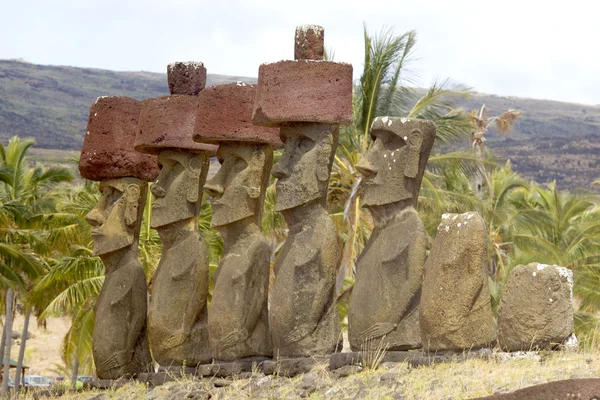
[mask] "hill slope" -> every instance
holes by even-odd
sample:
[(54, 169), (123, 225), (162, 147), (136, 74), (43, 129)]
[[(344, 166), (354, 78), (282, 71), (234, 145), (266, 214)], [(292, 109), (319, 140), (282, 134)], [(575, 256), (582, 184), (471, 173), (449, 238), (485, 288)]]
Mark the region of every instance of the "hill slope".
[[(97, 69), (38, 65), (12, 60), (0, 60), (0, 141), (5, 143), (10, 136), (34, 137), (38, 147), (51, 149), (80, 150), (87, 120), (89, 107), (97, 97), (104, 95), (124, 95), (139, 99), (168, 95), (168, 88), (165, 74), (144, 72), (119, 72)], [(592, 181), (600, 177), (600, 107), (558, 102), (481, 94), (477, 93), (462, 106), (467, 109), (478, 109), (484, 102), (489, 108), (489, 115), (495, 115), (511, 108), (523, 110), (523, 117), (518, 121), (513, 134), (510, 138), (500, 138), (494, 131), (490, 131), (488, 144), (500, 158), (510, 158), (516, 170), (528, 178), (542, 183), (556, 179), (560, 188), (589, 190)], [(209, 73), (207, 85), (221, 84), (238, 80), (255, 83), (256, 78), (216, 75)]]

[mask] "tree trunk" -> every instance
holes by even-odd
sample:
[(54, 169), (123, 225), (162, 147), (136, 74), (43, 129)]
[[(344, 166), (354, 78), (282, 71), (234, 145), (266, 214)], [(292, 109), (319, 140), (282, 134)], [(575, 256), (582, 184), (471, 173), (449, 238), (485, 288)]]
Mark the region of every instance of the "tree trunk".
[(78, 349), (77, 349), (75, 357), (73, 369), (71, 379), (71, 386), (72, 390), (75, 390), (77, 385), (77, 380), (79, 364), (79, 358)]
[(26, 345), (26, 343), (28, 332), (28, 327), (30, 320), (31, 312), (32, 312), (31, 308), (27, 308), (24, 321), (24, 325), (21, 337), (21, 343), (19, 353), (17, 366), (16, 370), (14, 383), (15, 393), (18, 393), (22, 384), (21, 379), (21, 373), (23, 366), (23, 362)]
[(10, 357), (12, 337), (12, 310), (14, 293), (12, 289), (9, 288), (6, 295), (6, 300), (5, 305), (6, 310), (5, 329), (5, 346), (4, 365), (4, 369), (2, 381), (1, 394), (2, 398), (6, 398), (8, 393), (8, 386), (10, 374)]

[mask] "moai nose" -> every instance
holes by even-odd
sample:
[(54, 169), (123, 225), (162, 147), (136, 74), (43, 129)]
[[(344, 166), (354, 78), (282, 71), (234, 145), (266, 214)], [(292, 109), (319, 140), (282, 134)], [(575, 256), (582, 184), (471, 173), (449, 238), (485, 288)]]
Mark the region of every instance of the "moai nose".
[(375, 175), (377, 172), (376, 168), (365, 158), (362, 158), (355, 166), (359, 173), (365, 177), (369, 177)]
[(84, 217), (90, 226), (94, 227), (100, 226), (104, 223), (104, 219), (103, 215), (98, 209), (94, 208)]
[(219, 184), (211, 183), (213, 182), (209, 182), (204, 185), (204, 192), (209, 196), (212, 198), (216, 198), (221, 196), (222, 195), (224, 191), (223, 187)]
[(155, 198), (161, 198), (165, 196), (166, 195), (166, 191), (163, 186), (158, 183), (158, 181), (151, 185), (151, 189), (150, 189), (152, 193)]
[(281, 160), (273, 166), (271, 171), (271, 175), (277, 179), (280, 179), (285, 177), (289, 174), (287, 174), (285, 168), (282, 164), (282, 160)]

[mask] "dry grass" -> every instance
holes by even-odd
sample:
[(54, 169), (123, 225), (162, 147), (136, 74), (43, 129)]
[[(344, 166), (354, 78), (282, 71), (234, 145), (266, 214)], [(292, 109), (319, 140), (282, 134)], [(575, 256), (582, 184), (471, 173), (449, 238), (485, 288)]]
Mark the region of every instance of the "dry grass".
[[(63, 395), (60, 399), (91, 399), (103, 394), (100, 398), (109, 399), (157, 399), (184, 398), (192, 393), (198, 396), (208, 392), (214, 399), (292, 399), (299, 398), (322, 399), (393, 399), (397, 398), (416, 399), (465, 399), (512, 391), (529, 386), (562, 379), (600, 377), (600, 352), (577, 352), (573, 353), (555, 352), (504, 361), (499, 357), (489, 360), (472, 359), (458, 363), (444, 363), (427, 367), (410, 368), (406, 363), (382, 363), (378, 369), (364, 369), (357, 373), (340, 377), (339, 373), (327, 371), (327, 365), (318, 365), (305, 375), (292, 378), (265, 376), (255, 371), (247, 376), (229, 380), (214, 378), (199, 379), (191, 376), (179, 378), (153, 389), (141, 383), (130, 383), (120, 388), (103, 391), (97, 390)], [(23, 398), (34, 398), (30, 394)]]

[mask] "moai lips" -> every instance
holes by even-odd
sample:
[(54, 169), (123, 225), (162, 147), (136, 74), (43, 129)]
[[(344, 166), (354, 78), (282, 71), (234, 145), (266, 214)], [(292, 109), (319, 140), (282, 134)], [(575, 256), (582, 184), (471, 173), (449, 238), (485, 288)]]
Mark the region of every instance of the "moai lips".
[[(277, 178), (277, 195), (276, 210), (281, 211), (289, 227), (289, 234), (275, 265), (276, 275), (271, 297), (271, 327), (275, 353), (282, 357), (305, 357), (328, 354), (340, 349), (341, 336), (335, 300), (335, 275), (340, 250), (336, 229), (325, 207), (331, 167), (339, 136), (339, 125), (352, 123), (352, 65), (318, 60), (296, 60), (260, 65), (259, 76), (252, 120), (253, 124), (263, 126), (280, 126), (280, 136), (285, 145), (281, 158), (273, 168), (272, 175)], [(299, 27), (296, 32), (295, 49), (297, 58), (322, 56), (323, 36), (321, 27)]]
[(204, 190), (211, 197), (212, 211), (212, 225), (217, 227), (224, 239), (224, 253), (217, 270), (208, 321), (209, 335), (213, 357), (218, 360), (234, 360), (249, 357), (272, 357), (272, 342), (269, 329), (267, 300), (268, 296), (271, 249), (261, 232), (262, 209), (273, 157), (272, 145), (281, 145), (277, 129), (253, 126), (251, 120), (255, 86), (239, 82), (226, 85), (213, 86), (200, 93), (194, 140), (220, 144), (217, 154), (221, 164), (219, 171), (205, 186)]
[(88, 179), (97, 181), (125, 177), (135, 177), (147, 181), (154, 181), (159, 171), (155, 156), (142, 154), (135, 151), (134, 146), (141, 106), (140, 101), (127, 97), (110, 96), (98, 98), (90, 108), (89, 118), (80, 158), (79, 169), (81, 176)]
[(198, 231), (197, 222), (202, 200), (202, 191), (208, 171), (210, 154), (215, 152), (217, 146), (193, 142), (192, 137), (198, 103), (197, 94), (204, 88), (206, 72), (201, 63), (175, 63), (168, 66), (168, 79), (172, 95), (143, 101), (140, 115), (139, 128), (135, 144), (138, 151), (157, 155), (160, 172), (151, 189), (155, 199), (152, 205), (151, 227), (157, 230), (163, 243), (163, 249), (158, 267), (153, 277), (152, 292), (148, 316), (149, 337), (155, 360), (162, 366), (192, 366), (211, 361), (207, 325), (208, 268), (208, 251)]
[(258, 84), (252, 120), (254, 124), (264, 126), (278, 126), (287, 122), (311, 122), (329, 124), (347, 125), (352, 123), (352, 64), (323, 61), (324, 33), (321, 27), (310, 25), (296, 28), (295, 61), (284, 61), (262, 64), (259, 68)]

